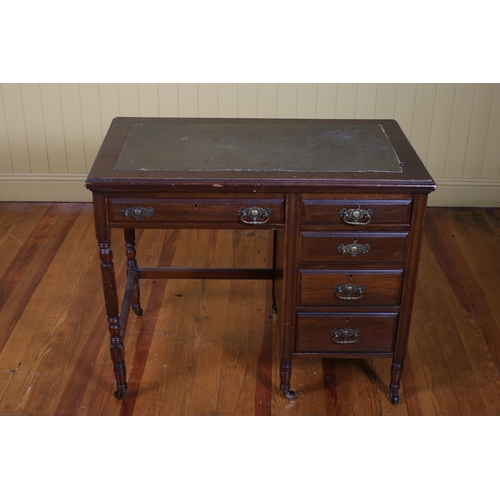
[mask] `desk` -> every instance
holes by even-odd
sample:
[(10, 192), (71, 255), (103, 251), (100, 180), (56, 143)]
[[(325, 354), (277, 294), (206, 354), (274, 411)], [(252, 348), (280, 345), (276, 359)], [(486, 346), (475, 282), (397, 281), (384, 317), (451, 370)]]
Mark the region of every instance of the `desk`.
[[(289, 400), (296, 397), (290, 386), (293, 358), (303, 356), (356, 358), (391, 357), (390, 400), (396, 405), (407, 345), (427, 196), (436, 186), (395, 120), (301, 120), (116, 118), (112, 123), (85, 184), (92, 191), (111, 353), (117, 383), (116, 398), (122, 398), (127, 388), (123, 338), (130, 309), (139, 316), (143, 314), (140, 302), (140, 280), (154, 278), (269, 279), (273, 281), (273, 308), (277, 314), (280, 333), (280, 389)], [(136, 258), (135, 237), (136, 228), (191, 228), (246, 229), (253, 227), (275, 231), (274, 264), (273, 269), (189, 269), (140, 267)], [(128, 281), (120, 309), (113, 264), (110, 233), (113, 228), (124, 229)]]

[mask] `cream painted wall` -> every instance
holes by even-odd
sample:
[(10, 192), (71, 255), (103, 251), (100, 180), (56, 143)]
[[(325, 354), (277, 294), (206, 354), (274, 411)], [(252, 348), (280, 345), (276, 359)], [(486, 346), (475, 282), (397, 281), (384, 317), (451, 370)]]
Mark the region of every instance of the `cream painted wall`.
[(290, 118), (393, 118), (398, 121), (438, 184), (438, 190), (430, 196), (429, 205), (468, 206), (500, 206), (500, 83), (341, 84), (288, 83), (282, 84), (108, 84), (9, 83), (0, 85), (0, 200), (21, 201), (89, 201), (90, 197), (83, 184), (111, 120), (117, 116), (230, 117)]

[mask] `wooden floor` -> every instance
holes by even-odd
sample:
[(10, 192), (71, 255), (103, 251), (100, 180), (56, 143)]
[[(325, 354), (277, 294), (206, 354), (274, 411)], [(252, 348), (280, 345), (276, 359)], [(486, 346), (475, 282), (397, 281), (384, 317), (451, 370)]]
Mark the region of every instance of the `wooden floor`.
[[(0, 214), (0, 415), (500, 415), (500, 209), (454, 209), (432, 208), (428, 209), (410, 341), (398, 406), (391, 405), (388, 398), (390, 360), (294, 360), (292, 387), (300, 396), (291, 403), (279, 393), (277, 321), (271, 310), (271, 283), (262, 281), (176, 280), (143, 281), (142, 290), (143, 318), (130, 314), (126, 337), (129, 389), (123, 401), (113, 397), (114, 385), (91, 204), (1, 203)], [(141, 265), (266, 267), (272, 263), (272, 231), (146, 231), (138, 232), (138, 257)], [(125, 281), (125, 258), (121, 231), (112, 233), (117, 278), (121, 291)]]

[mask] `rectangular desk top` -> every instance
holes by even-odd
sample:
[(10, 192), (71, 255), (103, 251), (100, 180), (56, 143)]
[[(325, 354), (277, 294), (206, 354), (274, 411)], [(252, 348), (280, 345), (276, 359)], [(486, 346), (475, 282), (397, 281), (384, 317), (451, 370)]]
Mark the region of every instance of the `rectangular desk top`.
[(395, 120), (315, 120), (177, 118), (116, 118), (111, 125), (85, 185), (93, 191), (114, 190), (134, 186), (145, 190), (210, 187), (280, 189), (292, 190), (360, 186), (364, 188), (390, 186), (428, 192), (435, 188), (434, 183)]

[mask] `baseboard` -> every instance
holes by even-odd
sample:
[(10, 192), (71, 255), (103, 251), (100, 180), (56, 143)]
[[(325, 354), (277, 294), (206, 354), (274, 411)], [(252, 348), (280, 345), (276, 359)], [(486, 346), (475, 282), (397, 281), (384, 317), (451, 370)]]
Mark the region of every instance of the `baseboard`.
[(470, 207), (500, 207), (500, 180), (494, 179), (489, 180), (471, 179), (444, 179), (434, 178), (437, 185), (437, 190), (429, 195), (428, 206), (447, 206)]
[[(31, 174), (0, 174), (0, 201), (4, 201), (87, 202), (92, 200), (91, 194), (85, 187), (86, 174), (39, 175)], [(438, 189), (429, 196), (429, 206), (457, 206), (500, 207), (500, 180), (452, 179), (435, 179)]]
[(34, 174), (0, 174), (0, 201), (41, 202), (87, 202), (92, 201), (91, 192), (86, 189), (84, 185), (87, 175), (85, 174), (42, 174), (38, 175)]

